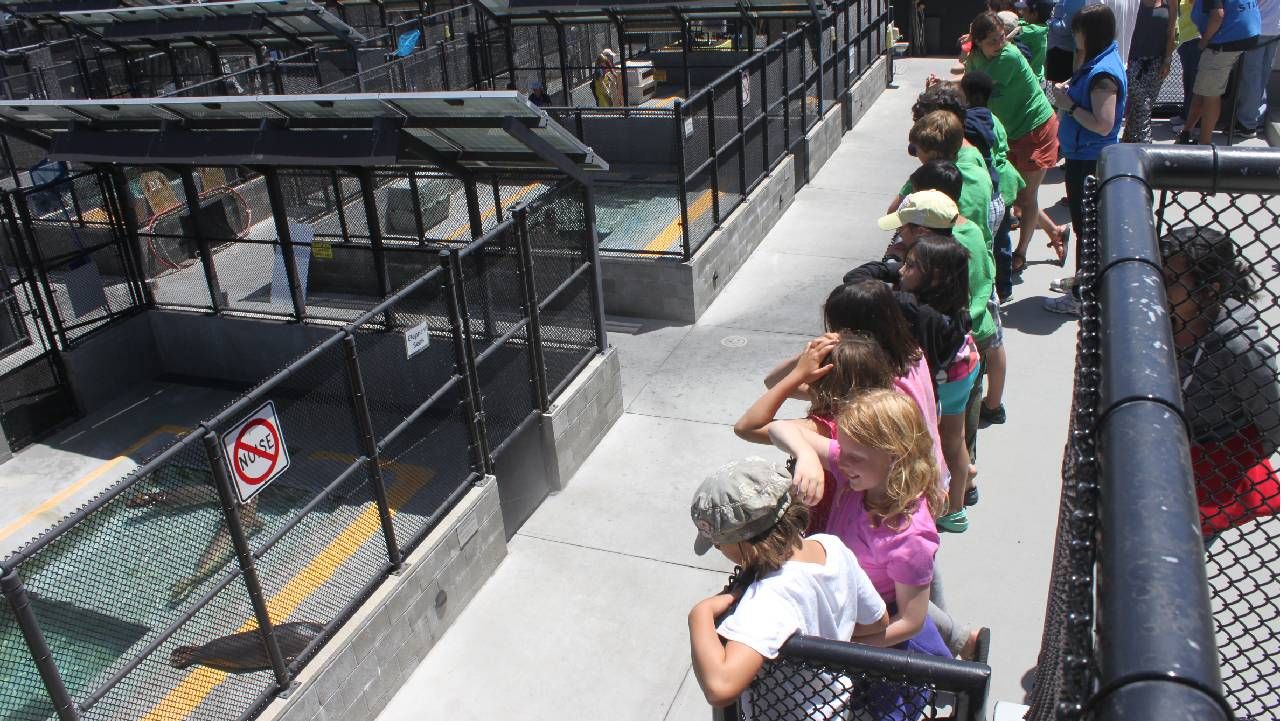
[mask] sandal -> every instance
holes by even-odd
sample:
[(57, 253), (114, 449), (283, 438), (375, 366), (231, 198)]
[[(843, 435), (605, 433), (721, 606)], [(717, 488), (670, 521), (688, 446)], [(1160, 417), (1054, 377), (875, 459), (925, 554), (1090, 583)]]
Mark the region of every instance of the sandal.
[(956, 533), (963, 533), (968, 530), (968, 521), (965, 510), (963, 509), (956, 512), (947, 514), (936, 519), (936, 528), (939, 532)]
[(1027, 265), (1026, 253), (1015, 252), (1012, 254), (1011, 267), (1011, 274), (1021, 274)]
[(1071, 237), (1071, 227), (1069, 223), (1058, 227), (1059, 234), (1057, 239), (1052, 238), (1048, 246), (1053, 249), (1057, 257), (1057, 265), (1061, 267), (1065, 266), (1067, 257), (1067, 250)]

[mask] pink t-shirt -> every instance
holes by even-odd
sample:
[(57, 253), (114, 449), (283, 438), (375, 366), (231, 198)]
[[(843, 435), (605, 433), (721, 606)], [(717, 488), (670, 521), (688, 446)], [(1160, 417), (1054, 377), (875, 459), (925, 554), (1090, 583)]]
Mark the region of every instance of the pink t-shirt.
[(927, 362), (923, 356), (905, 376), (895, 377), (894, 384), (896, 389), (913, 400), (920, 411), (926, 427), (930, 435), (939, 471), (940, 486), (946, 493), (950, 484), (950, 473), (943, 452), (938, 429), (938, 406)]
[(837, 465), (840, 449), (839, 443), (833, 439), (829, 444), (827, 468), (838, 479), (838, 489), (827, 524), (827, 532), (840, 538), (850, 549), (882, 598), (888, 603), (896, 601), (895, 583), (917, 586), (928, 585), (932, 580), (934, 561), (940, 538), (924, 498), (919, 499), (906, 527), (898, 531), (884, 524), (874, 525), (864, 506), (865, 492), (852, 490)]

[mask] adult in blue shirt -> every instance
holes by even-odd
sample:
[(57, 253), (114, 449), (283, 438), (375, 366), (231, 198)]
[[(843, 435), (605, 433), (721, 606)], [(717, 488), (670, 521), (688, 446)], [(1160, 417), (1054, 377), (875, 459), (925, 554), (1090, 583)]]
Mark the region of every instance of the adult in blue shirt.
[(1177, 141), (1182, 144), (1192, 144), (1191, 131), (1199, 125), (1199, 143), (1208, 146), (1221, 111), (1221, 97), (1226, 90), (1230, 73), (1241, 53), (1256, 46), (1260, 32), (1261, 20), (1256, 0), (1195, 0), (1190, 16), (1201, 32), (1199, 46), (1202, 51), (1193, 88), (1193, 98), (1186, 124)]
[(1055, 4), (1048, 23), (1047, 50), (1045, 68), (1045, 78), (1053, 82), (1064, 82), (1070, 78), (1074, 69), (1075, 48), (1072, 27), (1073, 18), (1085, 5), (1087, 0), (1059, 0)]
[[(1081, 49), (1084, 62), (1073, 74), (1070, 82), (1057, 84), (1053, 88), (1055, 106), (1064, 111), (1059, 127), (1060, 149), (1065, 159), (1065, 182), (1073, 228), (1081, 238), (1085, 177), (1097, 173), (1097, 162), (1104, 148), (1118, 143), (1127, 97), (1127, 72), (1116, 41), (1116, 18), (1107, 5), (1091, 5), (1078, 12), (1071, 21), (1076, 47)], [(1078, 300), (1070, 294), (1045, 301), (1046, 310), (1074, 314), (1080, 309)], [(1081, 245), (1077, 243), (1077, 263), (1079, 269)]]

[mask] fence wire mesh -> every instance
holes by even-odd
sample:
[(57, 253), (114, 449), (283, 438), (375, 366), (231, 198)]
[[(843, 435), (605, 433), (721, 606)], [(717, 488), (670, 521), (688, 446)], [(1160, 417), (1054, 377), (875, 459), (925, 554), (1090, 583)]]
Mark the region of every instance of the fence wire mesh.
[[(1104, 226), (1098, 221), (1098, 184), (1091, 179), (1086, 198), (1086, 222), (1078, 280), (1083, 298), (1070, 436), (1064, 456), (1062, 497), (1041, 654), (1028, 718), (1034, 721), (1086, 718), (1098, 712), (1096, 695), (1107, 682), (1099, 656), (1108, 643), (1140, 654), (1128, 629), (1111, 627), (1097, 615), (1107, 591), (1116, 592), (1117, 579), (1096, 578), (1096, 546), (1122, 531), (1100, 527), (1099, 483), (1105, 470), (1097, 444), (1101, 387), (1132, 387), (1126, 372), (1179, 391), (1169, 407), (1180, 406), (1190, 454), (1190, 475), (1200, 518), (1196, 548), (1204, 548), (1205, 572), (1224, 699), (1237, 719), (1277, 719), (1278, 698), (1279, 542), (1277, 458), (1279, 431), (1277, 372), (1279, 282), (1278, 198), (1275, 192), (1232, 193), (1215, 190), (1237, 167), (1270, 167), (1275, 188), (1275, 157), (1200, 157), (1197, 150), (1144, 161), (1160, 168), (1161, 179), (1149, 182), (1153, 195), (1150, 206), (1143, 206), (1142, 189), (1111, 199), (1153, 209), (1147, 222), (1158, 243), (1153, 252), (1128, 246), (1133, 228)], [(1135, 256), (1163, 271), (1165, 304), (1173, 346), (1171, 377), (1150, 379), (1141, 359), (1104, 359), (1100, 352), (1100, 337), (1124, 335), (1138, 329), (1106, 327), (1098, 300), (1101, 256), (1120, 264)], [(1131, 553), (1157, 554), (1157, 548), (1135, 548)], [(1162, 539), (1173, 546), (1183, 539)], [(1212, 697), (1218, 689), (1201, 689)]]
[[(599, 310), (590, 300), (594, 279), (584, 188), (567, 183), (530, 197), (522, 208), (464, 250), (419, 252), (435, 262), (339, 332), (304, 326), (300, 338), (320, 341), (279, 371), (245, 368), (242, 377), (221, 379), (250, 389), (217, 415), (96, 497), (53, 529), (4, 559), (4, 570), (33, 601), (34, 615), (59, 675), (82, 718), (211, 721), (255, 717), (409, 551), (418, 545), (492, 461), (482, 450), (501, 448), (523, 422), (549, 403), (541, 394), (544, 351), (554, 384), (565, 383), (566, 356), (580, 364), (598, 352)], [(55, 717), (51, 700), (27, 646), (7, 582), (8, 603), (0, 605), (0, 717), (36, 721)], [(269, 401), (285, 465), (266, 487), (244, 503), (232, 503), (236, 477), (255, 463), (236, 445), (250, 419)], [(315, 176), (307, 172), (282, 181), (282, 194), (305, 207)], [(548, 311), (547, 341), (530, 332), (539, 307)], [(264, 637), (278, 647), (285, 666), (275, 670)], [(261, 613), (274, 627), (270, 634), (260, 632)], [(192, 376), (200, 376), (199, 359), (192, 359)]]

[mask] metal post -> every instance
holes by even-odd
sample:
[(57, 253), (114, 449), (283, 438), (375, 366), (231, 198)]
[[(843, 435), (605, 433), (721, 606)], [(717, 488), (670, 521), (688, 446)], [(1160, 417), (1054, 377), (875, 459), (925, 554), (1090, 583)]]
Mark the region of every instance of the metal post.
[(413, 211), (415, 222), (415, 227), (418, 238), (419, 246), (425, 244), (425, 240), (426, 230), (423, 216), (420, 192), (417, 181), (416, 171), (411, 170), (409, 174), (408, 181), (411, 193), (411, 199), (413, 206)]
[(440, 60), (442, 84), (442, 88), (451, 88), (448, 66), (446, 59), (445, 45), (443, 41), (438, 41), (436, 44)]
[[(127, 256), (133, 264), (144, 304), (151, 306), (155, 305), (154, 296), (140, 256), (139, 224), (132, 200), (129, 183), (120, 165), (112, 165), (110, 172), (125, 233), (124, 245)], [(20, 211), (24, 210), (24, 206), (20, 206)]]
[(263, 641), (269, 657), (278, 689), (283, 690), (289, 686), (289, 674), (274, 632), (274, 628), (255, 567), (253, 555), (244, 532), (240, 515), (218, 437), (211, 429), (205, 428), (203, 440), (208, 461), (213, 472), (216, 487), (222, 507), (228, 533), (232, 542)]
[(525, 311), (528, 320), (527, 333), (530, 367), (533, 377), (533, 390), (537, 407), (544, 413), (550, 409), (544, 356), (541, 336), (540, 311), (533, 270), (532, 253), (528, 234), (527, 209), (521, 208), (513, 213), (519, 256), (518, 266), (521, 278)]
[[(561, 73), (563, 104), (568, 107), (573, 106), (571, 79), (569, 75), (565, 32), (562, 23), (548, 15), (553, 23), (557, 35), (558, 57)], [(580, 130), (579, 138), (582, 139)]]
[(331, 169), (330, 172), (331, 183), (334, 190), (336, 210), (340, 225), (340, 230), (344, 244), (350, 243), (349, 230), (346, 215), (345, 205), (346, 201), (337, 169)]
[(824, 28), (821, 16), (816, 11), (814, 20), (816, 39), (815, 49), (816, 61), (816, 88), (818, 103), (818, 119), (822, 119), (825, 109), (825, 97), (823, 84), (825, 73), (824, 60)]
[(682, 43), (682, 65), (684, 89), (684, 97), (688, 99), (691, 94), (691, 82), (688, 57), (690, 50), (691, 43), (689, 23), (678, 9), (675, 13), (681, 25)]
[(748, 193), (746, 167), (746, 157), (747, 153), (746, 134), (744, 124), (744, 103), (745, 83), (750, 83), (751, 74), (746, 70), (741, 70), (736, 85), (736, 108), (739, 155), (739, 172), (740, 194), (744, 199)]
[(343, 338), (345, 363), (351, 390), (352, 411), (359, 431), (359, 441), (364, 455), (366, 468), (377, 506), (389, 561), (393, 569), (398, 570), (404, 563), (396, 539), (391, 510), (382, 469), (379, 447), (374, 435), (373, 425), (360, 367), (355, 338), (349, 331)]
[(259, 169), (264, 178), (279, 244), (278, 245), (290, 290), (295, 319), (300, 322), (306, 318), (306, 308), (296, 264), (293, 241), (291, 237), (286, 206), (281, 191), (277, 169), (270, 167)]
[(687, 196), (687, 173), (684, 146), (684, 130), (685, 114), (683, 101), (678, 99), (673, 102), (673, 125), (677, 163), (677, 173), (678, 199), (682, 232), (682, 239), (683, 261), (689, 261), (692, 257)]
[(621, 62), (620, 70), (623, 96), (623, 107), (631, 106), (630, 100), (629, 87), (627, 75), (627, 58), (628, 54), (625, 39), (625, 28), (622, 19), (615, 12), (609, 12), (610, 16), (614, 22), (619, 42), (619, 55)]
[(502, 223), (504, 219), (500, 189), (497, 174), (491, 177), (491, 184), (495, 213), (495, 219), (497, 223)]
[(212, 309), (215, 314), (222, 313), (222, 292), (214, 263), (209, 239), (204, 230), (199, 211), (201, 210), (200, 198), (196, 188), (192, 169), (188, 167), (179, 170), (187, 203), (191, 227), (196, 237), (197, 251), (203, 267)]
[(77, 721), (80, 717), (79, 712), (64, 683), (51, 652), (44, 638), (33, 610), (24, 584), (15, 569), (9, 569), (0, 579), (0, 591), (9, 603), (40, 676), (60, 721)]
[(464, 190), (467, 204), (470, 229), (472, 238), (476, 239), (483, 235), (483, 219), (479, 207), (478, 194), (474, 178), (470, 176), (463, 179)]
[(719, 161), (718, 146), (715, 129), (716, 121), (716, 89), (714, 85), (710, 85), (706, 88), (709, 155), (711, 159), (710, 177), (711, 201), (714, 221), (718, 226), (721, 221), (719, 197)]
[(762, 175), (769, 172), (771, 165), (769, 135), (770, 131), (769, 107), (770, 103), (766, 93), (769, 86), (768, 79), (768, 52), (763, 52), (761, 56), (761, 92), (760, 96), (761, 110), (760, 116), (761, 128), (761, 149)]
[(514, 47), (515, 39), (515, 34), (514, 27), (510, 20), (506, 20), (502, 25), (505, 31), (506, 40), (505, 47), (505, 53), (507, 57), (508, 65), (508, 83), (514, 85), (516, 81), (516, 67)]
[(482, 470), (487, 474), (492, 470), (492, 466), (484, 420), (484, 408), (474, 363), (475, 356), (469, 329), (470, 321), (466, 314), (465, 299), (462, 294), (461, 265), (456, 251), (441, 250), (440, 257), (444, 270), (444, 287), (450, 315), (455, 355), (456, 371), (464, 377), (466, 413), (468, 428)]
[(593, 283), (592, 288), (594, 297), (593, 310), (597, 349), (603, 354), (608, 348), (608, 340), (604, 320), (603, 290), (597, 238), (593, 191), (590, 184), (582, 184), (583, 191), (585, 223), (584, 253), (592, 268)]
[(788, 41), (785, 36), (780, 46), (782, 57), (782, 72), (783, 108), (783, 124), (784, 153), (789, 152), (791, 147), (790, 108), (790, 100), (791, 94), (788, 55)]
[[(356, 175), (359, 180), (374, 265), (375, 275), (379, 297), (384, 299), (390, 294), (390, 284), (373, 181), (371, 171), (367, 168), (356, 169)], [(386, 314), (387, 327), (392, 327), (394, 317), (389, 308)]]
[(52, 286), (45, 268), (43, 259), (33, 230), (25, 193), (17, 204), (17, 210), (34, 262), (32, 266), (35, 270), (50, 311), (49, 315), (61, 346), (64, 350), (69, 347), (67, 335), (53, 293)]

